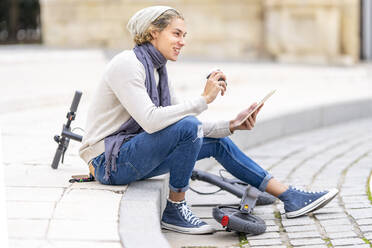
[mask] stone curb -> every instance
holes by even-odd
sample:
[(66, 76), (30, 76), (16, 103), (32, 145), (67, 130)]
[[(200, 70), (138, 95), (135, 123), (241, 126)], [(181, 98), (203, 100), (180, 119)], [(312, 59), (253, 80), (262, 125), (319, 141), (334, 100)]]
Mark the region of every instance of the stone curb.
[[(163, 178), (138, 182), (130, 184), (121, 201), (119, 224), (120, 235), (122, 243), (125, 248), (157, 247), (161, 248), (170, 246), (162, 234), (160, 227), (160, 218), (166, 200), (168, 189), (168, 177)], [(339, 123), (371, 116), (372, 112), (372, 99), (365, 99), (355, 101), (338, 103), (306, 109), (294, 113), (290, 113), (258, 122), (253, 132), (236, 132), (231, 137), (242, 150), (265, 142), (273, 139)], [(215, 164), (215, 160), (203, 160), (196, 163), (199, 169), (206, 170)], [(129, 224), (129, 219), (137, 223)], [(370, 180), (370, 191), (372, 187), (372, 180)]]
[(276, 138), (303, 132), (319, 128), (337, 124), (348, 121), (372, 116), (372, 99), (364, 99), (347, 102), (343, 102), (304, 109), (297, 112), (286, 114), (257, 123), (254, 132), (238, 132), (231, 137), (243, 150)]
[(160, 224), (161, 214), (165, 206), (166, 199), (168, 192), (168, 176), (162, 176), (142, 181), (134, 182), (129, 185), (121, 200), (119, 214), (119, 233), (121, 242), (123, 247), (128, 248), (153, 247), (170, 248), (169, 244), (162, 234)]

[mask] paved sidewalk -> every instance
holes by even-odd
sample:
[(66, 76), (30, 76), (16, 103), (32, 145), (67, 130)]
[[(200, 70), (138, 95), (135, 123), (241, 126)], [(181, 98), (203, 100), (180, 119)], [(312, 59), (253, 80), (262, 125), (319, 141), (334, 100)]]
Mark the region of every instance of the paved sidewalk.
[[(101, 185), (97, 183), (71, 184), (68, 181), (71, 175), (87, 174), (87, 167), (77, 155), (79, 144), (71, 140), (64, 164), (60, 164), (58, 170), (54, 170), (50, 167), (57, 145), (53, 140), (53, 136), (60, 133), (72, 100), (74, 91), (78, 89), (83, 90), (83, 96), (77, 115), (71, 127), (84, 127), (84, 115), (90, 91), (84, 91), (97, 81), (106, 61), (102, 51), (90, 50), (77, 51), (73, 50), (51, 50), (40, 48), (28, 48), (16, 47), (17, 49), (0, 50), (0, 67), (3, 89), (1, 93), (0, 121), (2, 129), (3, 153), (3, 160), (5, 167), (9, 241), (9, 247), (27, 247), (105, 247), (110, 248), (121, 247), (118, 229), (120, 200), (128, 186), (112, 187)], [(74, 131), (83, 135), (78, 129)]]
[[(267, 227), (266, 233), (257, 236), (239, 237), (235, 232), (225, 232), (219, 224), (212, 218), (212, 206), (219, 204), (238, 204), (240, 199), (228, 193), (223, 191), (213, 195), (199, 195), (193, 192), (187, 194), (188, 201), (196, 215), (216, 227), (219, 231), (213, 235), (186, 235), (168, 231), (163, 232), (173, 247), (255, 247), (308, 247), (312, 248), (321, 247), (371, 247), (372, 233), (372, 202), (369, 201), (367, 193), (367, 182), (372, 170), (372, 119), (363, 119), (355, 121), (286, 137), (265, 144), (246, 151), (251, 157), (280, 180), (305, 189), (318, 190), (329, 188), (336, 188), (340, 191), (339, 196), (324, 208), (304, 217), (289, 219), (285, 218), (283, 206), (279, 200), (273, 206), (256, 206), (254, 213), (265, 220)], [(218, 188), (202, 182), (193, 181), (190, 187), (203, 192), (215, 192)], [(216, 164), (207, 170), (217, 175), (222, 166)], [(226, 172), (222, 175), (228, 176)]]
[[(102, 50), (61, 50), (35, 46), (0, 46), (0, 70), (2, 91), (0, 96), (0, 120), (7, 199), (8, 225), (10, 247), (111, 247), (122, 247), (119, 230), (128, 223), (120, 223), (120, 208), (121, 200), (132, 186), (109, 187), (97, 183), (71, 184), (67, 181), (72, 174), (82, 174), (87, 172), (86, 166), (77, 155), (79, 143), (71, 141), (64, 163), (56, 170), (51, 170), (50, 165), (57, 145), (52, 139), (54, 135), (60, 133), (75, 90), (81, 90), (83, 95), (73, 127), (84, 127), (88, 105), (107, 60)], [(212, 67), (221, 67), (229, 77), (228, 94), (222, 98), (218, 98), (200, 118), (205, 119), (213, 119), (232, 118), (243, 108), (260, 99), (269, 91), (275, 87), (278, 91), (265, 106), (260, 115), (255, 133), (259, 133), (260, 124), (269, 119), (329, 104), (353, 102), (372, 98), (372, 64), (363, 64), (353, 67), (331, 67), (284, 65), (266, 63), (198, 62), (186, 61), (169, 64), (169, 73), (181, 97), (192, 97), (201, 93), (205, 76)], [(272, 168), (273, 174), (290, 182), (307, 171), (303, 171), (304, 166), (299, 166), (292, 169), (293, 161), (317, 161), (306, 158), (315, 152), (317, 141), (302, 144), (302, 150), (295, 152), (300, 149), (289, 137), (290, 153), (280, 149), (276, 158), (272, 152), (270, 157), (259, 156), (255, 157), (266, 166), (275, 165), (270, 160), (282, 161)], [(315, 157), (321, 162), (327, 161), (340, 152), (348, 147), (341, 141), (325, 152), (320, 153)], [(331, 129), (320, 133), (324, 141), (320, 142), (321, 147), (337, 136)], [(330, 178), (329, 165), (314, 178), (313, 189), (321, 180), (323, 175)], [(230, 234), (221, 232), (227, 245), (237, 244), (238, 240)], [(279, 234), (285, 245), (292, 241), (288, 236), (286, 240), (284, 229)], [(271, 219), (271, 226), (281, 226), (279, 220)], [(268, 142), (267, 147), (261, 146), (261, 155), (271, 146)], [(354, 131), (350, 127), (347, 136), (353, 141), (358, 142), (350, 137)], [(272, 216), (273, 208), (261, 208)], [(151, 235), (141, 237), (151, 241)], [(210, 211), (201, 210), (207, 217)], [(343, 126), (338, 127), (340, 137)], [(350, 118), (358, 118), (358, 112)], [(338, 116), (332, 116), (332, 120), (337, 120)], [(273, 209), (279, 209), (281, 205), (276, 205)], [(368, 138), (360, 135), (354, 138)], [(348, 183), (346, 176), (342, 182)], [(179, 240), (187, 239), (192, 240), (189, 236)], [(347, 172), (353, 171), (354, 165)], [(293, 127), (297, 125), (294, 120)], [(341, 168), (346, 168), (344, 163)]]

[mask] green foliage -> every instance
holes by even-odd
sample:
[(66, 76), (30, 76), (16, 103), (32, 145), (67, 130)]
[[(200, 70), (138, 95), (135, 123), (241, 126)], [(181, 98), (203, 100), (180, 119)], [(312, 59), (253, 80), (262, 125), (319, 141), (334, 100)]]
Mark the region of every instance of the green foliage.
[(243, 233), (239, 233), (239, 245), (241, 248), (248, 244), (248, 240), (246, 239), (246, 235)]
[(274, 214), (275, 218), (281, 220), (282, 219), (281, 215), (279, 211), (275, 211)]
[(366, 238), (362, 238), (365, 243), (369, 244), (371, 248), (372, 248), (372, 245), (371, 241), (370, 241)]
[(372, 170), (369, 177), (369, 178), (367, 182), (367, 190), (368, 200), (369, 198), (371, 205), (372, 203), (372, 195), (371, 188), (369, 186), (371, 182), (372, 172)]
[(330, 239), (329, 238), (325, 238), (323, 239), (326, 243), (327, 247), (333, 247), (333, 246)]

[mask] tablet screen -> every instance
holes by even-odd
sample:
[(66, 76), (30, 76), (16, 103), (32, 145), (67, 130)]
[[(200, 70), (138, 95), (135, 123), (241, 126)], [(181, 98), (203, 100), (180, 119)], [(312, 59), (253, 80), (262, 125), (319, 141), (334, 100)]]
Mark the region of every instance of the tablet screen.
[(248, 113), (240, 123), (235, 126), (239, 126), (246, 121), (249, 117), (250, 116), (261, 106), (263, 105), (265, 101), (271, 97), (275, 92), (277, 90), (273, 90), (267, 94), (257, 105), (253, 110)]

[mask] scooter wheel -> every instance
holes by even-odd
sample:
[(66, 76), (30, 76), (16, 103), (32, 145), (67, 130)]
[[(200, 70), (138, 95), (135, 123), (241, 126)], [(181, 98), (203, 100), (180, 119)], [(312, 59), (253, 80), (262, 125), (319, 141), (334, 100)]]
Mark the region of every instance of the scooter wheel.
[(213, 216), (217, 222), (222, 223), (220, 224), (228, 229), (226, 230), (231, 230), (243, 233), (251, 234), (256, 235), (264, 233), (266, 230), (266, 225), (264, 221), (260, 218), (251, 214), (243, 213), (237, 208), (232, 207), (228, 206), (220, 206), (213, 208)]

